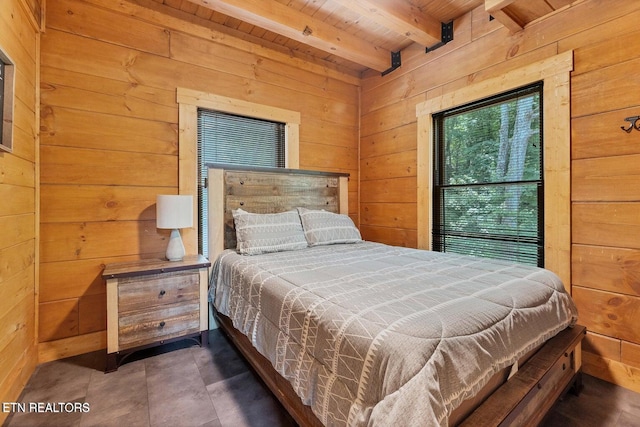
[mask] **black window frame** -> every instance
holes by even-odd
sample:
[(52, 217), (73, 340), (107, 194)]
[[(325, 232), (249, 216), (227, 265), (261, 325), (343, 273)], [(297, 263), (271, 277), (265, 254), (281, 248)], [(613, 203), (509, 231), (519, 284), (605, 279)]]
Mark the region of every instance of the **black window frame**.
[[(446, 236), (455, 236), (488, 240), (496, 242), (520, 242), (536, 245), (536, 255), (535, 264), (540, 267), (544, 267), (544, 232), (545, 228), (544, 219), (544, 166), (543, 107), (544, 98), (543, 93), (543, 82), (540, 81), (490, 97), (469, 103), (447, 110), (432, 115), (433, 121), (433, 154), (432, 229), (432, 250), (447, 252)], [(539, 160), (540, 176), (538, 180), (508, 181), (455, 185), (443, 184), (445, 180), (445, 158), (442, 154), (445, 146), (444, 120), (448, 117), (506, 102), (533, 93), (538, 93), (539, 133), (540, 155)], [(445, 189), (457, 187), (473, 187), (499, 185), (505, 186), (514, 185), (532, 185), (536, 184), (537, 204), (537, 230), (535, 236), (521, 237), (487, 233), (475, 233), (444, 230), (443, 218), (445, 214), (443, 203)], [(514, 261), (519, 261), (518, 256), (512, 256)], [(502, 258), (494, 254), (490, 257)]]

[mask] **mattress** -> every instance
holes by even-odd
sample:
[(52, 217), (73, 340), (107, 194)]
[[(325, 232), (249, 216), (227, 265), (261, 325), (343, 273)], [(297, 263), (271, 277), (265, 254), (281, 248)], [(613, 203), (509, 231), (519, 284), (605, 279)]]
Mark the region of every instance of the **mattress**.
[(559, 278), (549, 270), (497, 260), (389, 246), (371, 242), (311, 247), (300, 250), (251, 256), (240, 255), (231, 250), (224, 251), (215, 262), (210, 293), (216, 309), (232, 320), (234, 327), (246, 335), (256, 348), (291, 385), (303, 402), (311, 407), (316, 416), (327, 426), (386, 426), (447, 425), (452, 411), (479, 391), (495, 373), (514, 364), (520, 357), (577, 321), (577, 311)]

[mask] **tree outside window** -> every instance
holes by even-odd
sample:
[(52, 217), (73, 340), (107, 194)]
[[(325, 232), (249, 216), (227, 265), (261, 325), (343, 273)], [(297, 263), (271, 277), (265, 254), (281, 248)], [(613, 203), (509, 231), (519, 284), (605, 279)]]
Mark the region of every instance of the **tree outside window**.
[(434, 176), (433, 249), (437, 250), (504, 259), (542, 266), (544, 258), (543, 189), (541, 119), (542, 83), (434, 115), (435, 149)]

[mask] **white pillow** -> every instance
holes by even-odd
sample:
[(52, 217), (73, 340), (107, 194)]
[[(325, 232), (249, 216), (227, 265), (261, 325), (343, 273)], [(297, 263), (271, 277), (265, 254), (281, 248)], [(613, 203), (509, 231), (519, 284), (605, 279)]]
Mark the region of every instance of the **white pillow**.
[(301, 219), (305, 237), (310, 246), (325, 245), (343, 243), (353, 243), (362, 242), (361, 234), (349, 216), (330, 212), (322, 210), (311, 210), (304, 208), (297, 208)]
[(237, 245), (238, 253), (249, 255), (301, 249), (308, 247), (303, 231), (298, 212), (294, 210), (272, 214), (259, 214), (247, 212), (241, 209), (231, 211), (235, 222)]

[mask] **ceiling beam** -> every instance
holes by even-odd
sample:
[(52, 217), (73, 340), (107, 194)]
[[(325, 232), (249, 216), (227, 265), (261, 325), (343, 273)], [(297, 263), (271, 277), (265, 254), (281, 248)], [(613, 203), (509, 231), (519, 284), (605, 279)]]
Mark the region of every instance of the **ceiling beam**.
[(441, 41), (442, 24), (436, 19), (431, 16), (426, 14), (405, 0), (350, 0), (339, 3), (343, 6), (394, 32), (402, 35), (421, 45), (428, 47)]
[(326, 52), (378, 71), (383, 71), (389, 68), (391, 61), (391, 51), (373, 46), (357, 37), (352, 35), (276, 1), (252, 0), (191, 0), (192, 2), (202, 6), (303, 43)]
[(485, 10), (489, 11), (492, 10), (498, 9), (502, 9), (508, 6), (512, 3), (516, 1), (514, 0), (485, 0)]
[(507, 7), (516, 0), (485, 0), (485, 10), (489, 13), (504, 26), (514, 33), (523, 30), (524, 25), (517, 20), (508, 13)]

